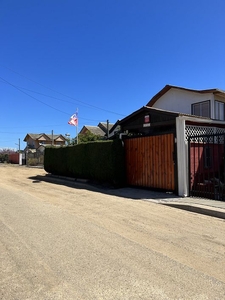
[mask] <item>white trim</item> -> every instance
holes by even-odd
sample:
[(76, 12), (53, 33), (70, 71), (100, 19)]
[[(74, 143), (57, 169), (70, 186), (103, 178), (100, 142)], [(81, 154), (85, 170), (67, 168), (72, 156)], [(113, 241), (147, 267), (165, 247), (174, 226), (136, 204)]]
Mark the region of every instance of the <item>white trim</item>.
[(188, 174), (188, 146), (186, 141), (185, 140), (185, 117), (180, 116), (176, 118), (176, 123), (177, 143), (177, 160), (178, 190), (178, 195), (182, 197), (184, 197), (188, 196), (189, 192), (188, 185), (189, 187)]

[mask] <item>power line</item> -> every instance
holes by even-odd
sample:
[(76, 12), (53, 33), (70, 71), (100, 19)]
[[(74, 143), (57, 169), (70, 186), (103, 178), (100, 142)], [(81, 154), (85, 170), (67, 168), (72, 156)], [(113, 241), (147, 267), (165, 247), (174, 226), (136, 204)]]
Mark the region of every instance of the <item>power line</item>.
[[(11, 69), (5, 66), (1, 65), (0, 66), (1, 66), (22, 77), (23, 77), (32, 82), (50, 90), (63, 96), (69, 98), (92, 108), (93, 108), (104, 111), (109, 113), (118, 115), (122, 116), (126, 116), (125, 115), (108, 110), (92, 105), (82, 101), (75, 98), (62, 93), (55, 90), (46, 86), (31, 79)], [(58, 99), (59, 100), (63, 101), (64, 100)], [(69, 103), (71, 103), (70, 101)], [(73, 103), (74, 105), (74, 102)]]
[[(60, 101), (72, 104), (78, 104), (78, 103), (66, 100), (56, 97), (44, 94), (45, 93), (42, 93), (35, 91), (22, 87), (14, 85), (14, 86), (23, 90), (26, 90), (40, 95), (43, 96), (53, 99), (59, 100)], [(85, 105), (80, 105), (86, 107), (90, 106), (91, 105), (87, 104)], [(2, 81), (2, 83), (6, 83), (9, 84), (6, 82)]]
[(27, 93), (23, 91), (19, 88), (13, 84), (9, 82), (1, 77), (0, 78), (1, 79), (7, 83), (8, 84), (12, 86), (16, 89), (28, 96), (37, 101), (55, 110), (65, 114), (68, 115), (70, 114), (68, 113), (67, 113), (52, 106), (40, 100), (35, 97), (34, 97)]
[[(66, 124), (54, 124), (56, 125), (50, 124), (52, 125), (41, 125), (41, 127), (52, 127), (63, 126)], [(11, 126), (3, 127), (1, 125), (1, 129), (7, 128), (8, 129), (13, 128), (14, 130), (15, 126), (9, 127)], [(17, 126), (17, 130), (19, 127), (19, 129), (23, 129), (24, 127), (24, 129), (28, 127), (26, 126), (21, 126), (23, 127)], [(38, 126), (30, 126), (29, 124), (29, 128), (35, 128)]]
[[(67, 113), (52, 106), (40, 100), (35, 97), (34, 97), (27, 93), (23, 91), (19, 88), (13, 84), (4, 79), (5, 78), (0, 77), (0, 79), (7, 83), (8, 84), (12, 86), (21, 92), (35, 100), (55, 110), (68, 115), (72, 115), (68, 113)], [(88, 118), (79, 117), (79, 119), (86, 120), (90, 121), (99, 122), (99, 120), (88, 119)], [(59, 126), (58, 124), (57, 126)]]
[(24, 134), (24, 132), (16, 132), (12, 131), (14, 132), (0, 132), (0, 133), (7, 134)]

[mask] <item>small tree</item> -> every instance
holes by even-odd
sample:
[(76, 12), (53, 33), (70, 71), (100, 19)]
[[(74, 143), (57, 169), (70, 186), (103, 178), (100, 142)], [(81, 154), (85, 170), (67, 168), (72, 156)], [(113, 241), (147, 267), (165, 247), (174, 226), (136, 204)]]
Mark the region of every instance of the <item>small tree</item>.
[(7, 148), (2, 148), (4, 149), (0, 149), (0, 162), (8, 162), (9, 160), (9, 154), (14, 153), (15, 153), (15, 151), (11, 149)]
[(87, 134), (79, 134), (78, 139), (79, 137), (79, 141), (80, 143), (85, 142), (93, 141), (102, 140), (105, 138), (99, 135), (96, 135), (90, 132), (85, 133)]
[[(79, 133), (78, 138), (79, 143), (83, 143), (91, 141), (103, 140), (105, 138), (99, 135), (96, 135), (90, 132), (88, 132), (84, 134), (80, 134)], [(75, 137), (76, 138), (72, 138), (68, 144), (71, 145), (76, 145), (77, 143), (77, 138)]]

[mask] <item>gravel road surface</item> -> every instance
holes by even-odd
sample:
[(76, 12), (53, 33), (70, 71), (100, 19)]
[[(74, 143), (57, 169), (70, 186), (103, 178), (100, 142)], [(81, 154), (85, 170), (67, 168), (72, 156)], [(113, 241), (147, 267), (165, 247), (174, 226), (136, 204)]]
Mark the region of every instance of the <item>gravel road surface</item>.
[(225, 224), (224, 220), (180, 210), (154, 203), (115, 196), (107, 193), (107, 189), (95, 190), (81, 184), (71, 186), (39, 180), (37, 176), (47, 174), (42, 169), (0, 164), (0, 300), (43, 299), (74, 299), (83, 300), (105, 299), (109, 300), (144, 299), (148, 300), (187, 299), (201, 300), (206, 299), (225, 299)]

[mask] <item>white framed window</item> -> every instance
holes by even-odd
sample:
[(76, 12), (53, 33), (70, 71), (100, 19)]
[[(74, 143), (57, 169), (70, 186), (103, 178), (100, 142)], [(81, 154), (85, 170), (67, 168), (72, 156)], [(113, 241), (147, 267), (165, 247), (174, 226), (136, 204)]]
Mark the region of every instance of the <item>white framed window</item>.
[(198, 116), (206, 117), (210, 118), (210, 100), (205, 101), (192, 104), (192, 114)]
[(214, 117), (216, 120), (220, 120), (224, 121), (224, 117), (225, 113), (224, 112), (225, 108), (224, 110), (224, 103), (219, 101), (216, 101), (215, 99), (214, 112)]

